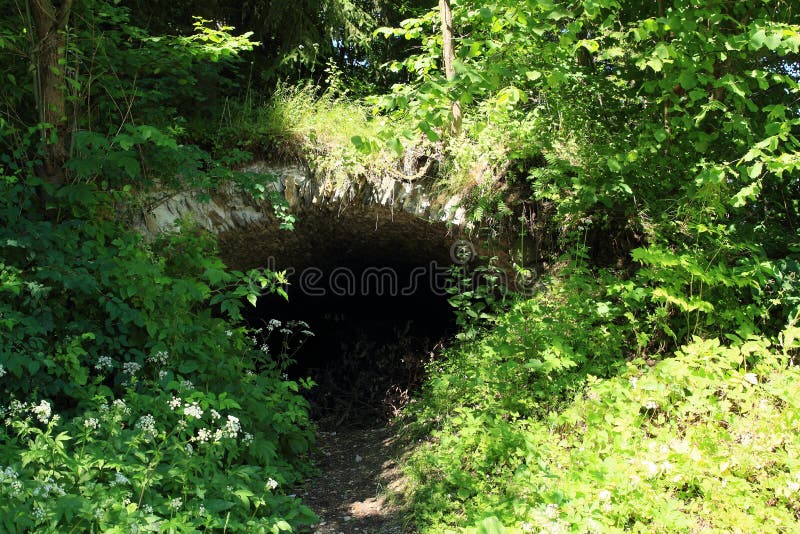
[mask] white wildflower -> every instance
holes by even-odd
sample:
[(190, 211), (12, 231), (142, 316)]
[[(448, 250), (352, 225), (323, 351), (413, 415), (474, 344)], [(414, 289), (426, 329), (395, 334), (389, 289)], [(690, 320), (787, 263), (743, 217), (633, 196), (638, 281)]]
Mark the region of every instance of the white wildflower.
[(646, 470), (649, 478), (655, 477), (659, 473), (659, 468), (654, 462), (647, 460), (643, 460), (642, 463)]
[(249, 433), (245, 433), (242, 439), (242, 442), (245, 444), (250, 444), (253, 440), (254, 439), (253, 435)]
[(51, 478), (47, 478), (43, 484), (35, 489), (34, 488), (33, 495), (37, 497), (44, 499), (48, 499), (52, 495), (59, 497), (64, 496), (65, 492), (62, 487), (58, 484)]
[(140, 429), (144, 433), (153, 436), (157, 434), (155, 426), (155, 421), (154, 417), (150, 414), (146, 414), (140, 418), (136, 424), (136, 428)]
[(231, 415), (227, 415), (227, 421), (225, 427), (225, 433), (229, 438), (235, 439), (241, 429), (241, 425), (238, 418)]
[(312, 337), (315, 335), (312, 331), (308, 330), (302, 330), (300, 333), (303, 335), (307, 336)]
[(586, 532), (589, 534), (602, 534), (605, 530), (604, 526), (595, 520), (589, 517), (586, 522)]
[(226, 330), (225, 333), (227, 337), (232, 337), (233, 333), (231, 330)]
[(185, 446), (185, 449), (187, 453), (189, 456), (193, 455), (194, 450), (193, 446), (189, 443), (188, 442)]
[(181, 387), (187, 390), (193, 390), (194, 388), (194, 384), (189, 380), (182, 380), (180, 384)]
[(93, 429), (93, 430), (98, 428), (98, 420), (95, 418), (91, 418), (91, 417), (84, 420), (84, 427), (86, 428)]
[(52, 413), (52, 409), (50, 404), (46, 401), (42, 399), (39, 404), (31, 408), (31, 410), (36, 416), (39, 421), (45, 424), (50, 420)]
[(212, 419), (212, 420), (216, 420), (221, 418), (221, 417), (220, 413), (216, 410), (212, 408), (210, 411)]
[(292, 334), (292, 330), (291, 330), (287, 328), (282, 328), (278, 331), (281, 333), (285, 335), (288, 335)]
[(4, 469), (0, 471), (0, 484), (9, 480), (16, 480), (18, 477), (18, 473), (11, 467), (9, 466)]
[(267, 323), (267, 328), (270, 330), (281, 327), (282, 323), (278, 320), (276, 319), (272, 319)]
[(168, 373), (167, 371), (162, 369), (158, 371), (158, 379), (161, 380), (162, 380), (167, 377)]
[(113, 369), (114, 365), (114, 362), (111, 357), (106, 355), (102, 355), (104, 356), (99, 356), (97, 361), (95, 365), (95, 369), (100, 371)]
[(556, 519), (559, 515), (559, 509), (558, 505), (554, 503), (551, 503), (546, 505), (545, 513), (546, 517), (550, 519)]
[(183, 503), (181, 498), (177, 497), (172, 499), (171, 499), (169, 503), (169, 507), (175, 510), (179, 509), (182, 505)]
[(153, 363), (157, 365), (165, 365), (167, 362), (170, 354), (166, 351), (158, 351), (153, 355), (152, 355), (147, 358), (148, 362)]
[(270, 477), (266, 483), (266, 488), (271, 491), (275, 490), (278, 486), (279, 485), (277, 481)]
[(206, 428), (200, 428), (197, 435), (196, 439), (198, 442), (203, 443), (208, 442), (211, 437), (211, 432)]
[(655, 401), (649, 400), (644, 403), (644, 405), (645, 409), (650, 410), (656, 410), (659, 406)]
[(602, 501), (609, 501), (611, 498), (611, 492), (608, 490), (601, 490), (598, 495), (598, 499)]
[(631, 388), (635, 390), (637, 386), (638, 380), (638, 378), (636, 377), (630, 377), (629, 380), (629, 382), (631, 386)]
[(142, 367), (139, 363), (135, 362), (123, 362), (123, 373), (130, 374), (128, 375), (134, 376), (140, 371)]
[(196, 402), (190, 403), (185, 403), (183, 413), (188, 416), (193, 417), (197, 419), (201, 418), (203, 414), (203, 411)]
[(123, 399), (115, 399), (113, 402), (113, 406), (121, 411), (126, 414), (130, 414), (130, 410)]
[(690, 444), (686, 440), (680, 439), (675, 439), (670, 442), (670, 447), (676, 452), (682, 454), (689, 452), (690, 448)]
[(114, 481), (111, 482), (111, 486), (122, 485), (128, 485), (130, 482), (128, 478), (120, 472), (116, 472)]
[(142, 508), (142, 509), (146, 515), (147, 513), (148, 515), (153, 514), (154, 511), (152, 506), (148, 504), (145, 504)]
[(198, 512), (197, 512), (199, 516), (204, 516), (206, 513), (206, 508), (201, 504), (198, 509)]
[(180, 407), (182, 403), (182, 399), (173, 395), (171, 400), (168, 403), (170, 409), (174, 411), (175, 410)]
[(787, 487), (789, 491), (789, 493), (794, 493), (800, 491), (800, 483), (795, 481), (791, 481), (787, 483)]
[(6, 376), (7, 372), (3, 365), (0, 365), (0, 377)]

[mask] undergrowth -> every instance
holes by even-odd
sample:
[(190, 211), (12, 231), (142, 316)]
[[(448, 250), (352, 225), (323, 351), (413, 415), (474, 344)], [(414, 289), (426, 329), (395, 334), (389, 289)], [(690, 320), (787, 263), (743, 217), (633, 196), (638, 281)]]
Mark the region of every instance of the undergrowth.
[[(0, 174), (0, 393), (0, 530), (8, 532), (186, 532), (202, 530), (277, 533), (313, 522), (314, 514), (286, 491), (311, 472), (309, 454), (314, 438), (306, 401), (298, 394), (309, 383), (285, 380), (273, 358), (257, 348), (248, 331), (239, 326), (241, 305), (266, 291), (280, 291), (281, 276), (267, 271), (232, 272), (217, 258), (213, 241), (186, 226), (181, 234), (164, 235), (150, 243), (121, 223), (118, 210), (132, 201), (126, 192), (105, 192), (88, 182), (61, 186), (57, 191), (21, 169)], [(48, 200), (45, 211), (37, 191)]]
[(617, 275), (571, 268), (549, 279), (537, 296), (522, 300), (497, 318), (495, 326), (473, 342), (456, 345), (430, 367), (430, 377), (422, 396), (405, 414), (415, 435), (428, 437), (407, 463), (413, 512), (421, 532), (605, 532), (790, 531), (800, 527), (800, 406), (794, 393), (800, 376), (795, 360), (799, 332), (796, 315), (776, 340), (758, 335), (734, 342), (696, 337), (667, 353), (648, 350), (629, 321), (631, 296), (620, 292)]

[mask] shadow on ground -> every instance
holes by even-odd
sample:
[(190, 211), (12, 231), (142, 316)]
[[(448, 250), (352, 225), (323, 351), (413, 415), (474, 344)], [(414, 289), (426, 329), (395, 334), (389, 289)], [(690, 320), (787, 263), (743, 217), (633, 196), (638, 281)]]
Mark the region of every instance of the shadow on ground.
[(375, 534), (406, 534), (415, 532), (414, 528), (407, 523), (400, 497), (404, 482), (397, 462), (403, 453), (403, 448), (392, 429), (381, 423), (371, 427), (348, 428), (318, 432), (318, 464), (320, 475), (308, 481), (303, 500), (320, 518), (320, 522), (307, 532), (322, 534), (354, 533)]

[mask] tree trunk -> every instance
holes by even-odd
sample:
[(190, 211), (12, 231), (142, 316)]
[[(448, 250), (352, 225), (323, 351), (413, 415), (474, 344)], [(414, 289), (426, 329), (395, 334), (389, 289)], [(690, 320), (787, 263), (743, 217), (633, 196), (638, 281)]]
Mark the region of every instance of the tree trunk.
[(57, 185), (64, 183), (64, 165), (68, 157), (69, 129), (66, 110), (65, 64), (67, 39), (65, 31), (74, 0), (63, 0), (58, 7), (54, 6), (51, 0), (28, 0), (28, 8), (32, 26), (32, 55), (36, 104), (40, 122), (46, 124), (42, 131), (42, 139), (44, 147), (44, 179)]
[[(443, 60), (446, 78), (449, 80), (455, 79), (454, 61), (455, 57), (452, 22), (452, 11), (450, 5), (449, 0), (439, 0), (439, 4), (441, 15), (441, 27), (443, 43)], [(450, 130), (452, 134), (456, 135), (460, 132), (462, 119), (462, 112), (460, 103), (457, 98), (452, 105), (452, 113), (453, 119), (450, 125)]]

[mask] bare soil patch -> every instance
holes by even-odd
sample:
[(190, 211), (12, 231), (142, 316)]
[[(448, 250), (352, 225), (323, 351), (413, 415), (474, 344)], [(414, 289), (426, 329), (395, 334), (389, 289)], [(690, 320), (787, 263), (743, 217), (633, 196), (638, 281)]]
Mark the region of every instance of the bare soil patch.
[(319, 534), (409, 534), (417, 531), (407, 521), (402, 499), (403, 479), (398, 462), (404, 453), (404, 449), (394, 430), (385, 424), (376, 424), (368, 427), (343, 428), (318, 432), (318, 451), (317, 459), (320, 475), (308, 481), (303, 498), (304, 502), (320, 517), (320, 522), (307, 532)]

